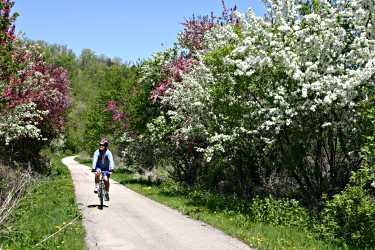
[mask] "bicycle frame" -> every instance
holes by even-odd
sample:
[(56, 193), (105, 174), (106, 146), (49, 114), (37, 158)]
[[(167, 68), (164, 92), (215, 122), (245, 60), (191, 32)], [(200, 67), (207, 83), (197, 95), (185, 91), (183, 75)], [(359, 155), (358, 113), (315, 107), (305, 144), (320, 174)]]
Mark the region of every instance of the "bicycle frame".
[(99, 184), (98, 195), (100, 204), (100, 208), (103, 209), (104, 203), (104, 174), (102, 171), (100, 174), (99, 180)]

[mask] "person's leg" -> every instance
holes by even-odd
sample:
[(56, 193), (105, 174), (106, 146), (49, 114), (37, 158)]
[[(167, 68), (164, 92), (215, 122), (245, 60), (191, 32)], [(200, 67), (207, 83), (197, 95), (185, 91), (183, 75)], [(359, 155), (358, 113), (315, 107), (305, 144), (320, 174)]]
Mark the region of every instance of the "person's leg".
[(95, 188), (94, 192), (97, 192), (98, 191), (100, 176), (100, 172), (97, 171), (95, 174)]
[(98, 172), (96, 172), (95, 177), (95, 184), (98, 184), (100, 179), (100, 173)]
[(105, 174), (104, 179), (103, 178), (104, 182), (105, 188), (104, 186), (105, 192), (104, 192), (105, 194), (105, 200), (108, 201), (109, 201), (109, 185), (110, 187), (109, 179), (109, 175), (107, 174)]
[(109, 176), (104, 176), (105, 191), (108, 192), (109, 192), (110, 183), (109, 182)]

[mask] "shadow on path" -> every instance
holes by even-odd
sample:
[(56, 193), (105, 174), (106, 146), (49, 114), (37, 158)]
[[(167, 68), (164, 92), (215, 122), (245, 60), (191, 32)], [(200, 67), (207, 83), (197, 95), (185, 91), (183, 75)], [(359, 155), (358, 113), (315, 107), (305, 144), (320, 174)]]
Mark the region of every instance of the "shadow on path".
[(93, 208), (97, 207), (99, 210), (103, 210), (104, 207), (108, 208), (110, 206), (104, 205), (102, 206), (98, 204), (94, 204), (86, 206), (89, 208)]

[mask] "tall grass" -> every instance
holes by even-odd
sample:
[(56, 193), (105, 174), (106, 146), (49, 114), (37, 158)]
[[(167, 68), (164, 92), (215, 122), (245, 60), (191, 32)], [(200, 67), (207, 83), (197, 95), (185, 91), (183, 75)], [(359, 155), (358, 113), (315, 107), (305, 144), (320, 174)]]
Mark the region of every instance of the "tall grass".
[[(84, 236), (85, 232), (81, 223), (81, 216), (75, 201), (73, 185), (71, 179), (68, 169), (63, 165), (58, 157), (52, 155), (52, 167), (50, 176), (41, 178), (29, 189), (27, 194), (22, 199), (16, 209), (13, 211), (5, 225), (0, 232), (0, 249), (18, 250), (29, 249), (63, 249), (76, 250), (85, 249)], [(47, 238), (55, 233), (53, 237)]]

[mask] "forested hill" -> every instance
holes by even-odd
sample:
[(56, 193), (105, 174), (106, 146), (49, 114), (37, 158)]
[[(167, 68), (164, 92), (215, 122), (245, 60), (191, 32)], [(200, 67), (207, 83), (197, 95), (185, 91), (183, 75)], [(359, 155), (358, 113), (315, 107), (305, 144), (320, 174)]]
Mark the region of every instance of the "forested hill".
[[(77, 56), (64, 46), (14, 39), (11, 30), (12, 19), (1, 16), (1, 37), (1, 111), (0, 134), (2, 155), (17, 154), (17, 148), (8, 146), (31, 141), (37, 148), (28, 154), (37, 154), (40, 149), (52, 144), (54, 148), (77, 153), (81, 152), (92, 153), (100, 138), (107, 137), (117, 157), (119, 167), (125, 167), (140, 174), (146, 173), (156, 179), (168, 180), (188, 188), (197, 188), (241, 202), (235, 211), (265, 223), (290, 226), (289, 217), (275, 216), (288, 207), (297, 215), (291, 225), (302, 221), (299, 226), (320, 238), (359, 248), (372, 248), (375, 244), (375, 211), (374, 206), (375, 184), (375, 97), (374, 93), (375, 60), (374, 1), (267, 1), (268, 13), (263, 17), (256, 17), (250, 10), (246, 15), (226, 8), (220, 16), (194, 17), (185, 21), (173, 47), (156, 53), (148, 59), (134, 64), (124, 64), (118, 60), (99, 56), (87, 49)], [(16, 123), (22, 129), (14, 130), (3, 124)], [(19, 78), (20, 73), (29, 71), (24, 77)], [(41, 89), (35, 93), (34, 83)], [(28, 113), (29, 117), (14, 115)], [(46, 82), (53, 83), (44, 88)]]
[[(69, 69), (69, 75), (71, 86), (70, 104), (66, 114), (65, 138), (62, 146), (74, 152), (79, 152), (84, 151), (91, 152), (97, 147), (98, 141), (103, 137), (108, 137), (113, 144), (119, 144), (125, 127), (129, 121), (135, 127), (144, 127), (145, 122), (139, 119), (146, 119), (148, 115), (143, 115), (142, 108), (143, 102), (147, 106), (148, 91), (140, 88), (138, 80), (140, 76), (139, 71), (140, 65), (123, 64), (119, 59), (112, 59), (96, 55), (91, 50), (87, 49), (83, 50), (80, 56), (75, 56), (74, 53), (65, 46), (55, 45), (51, 45), (41, 42), (36, 42), (43, 48), (45, 56), (50, 63)], [(140, 115), (134, 119), (125, 121), (125, 110), (131, 110), (135, 115)]]

